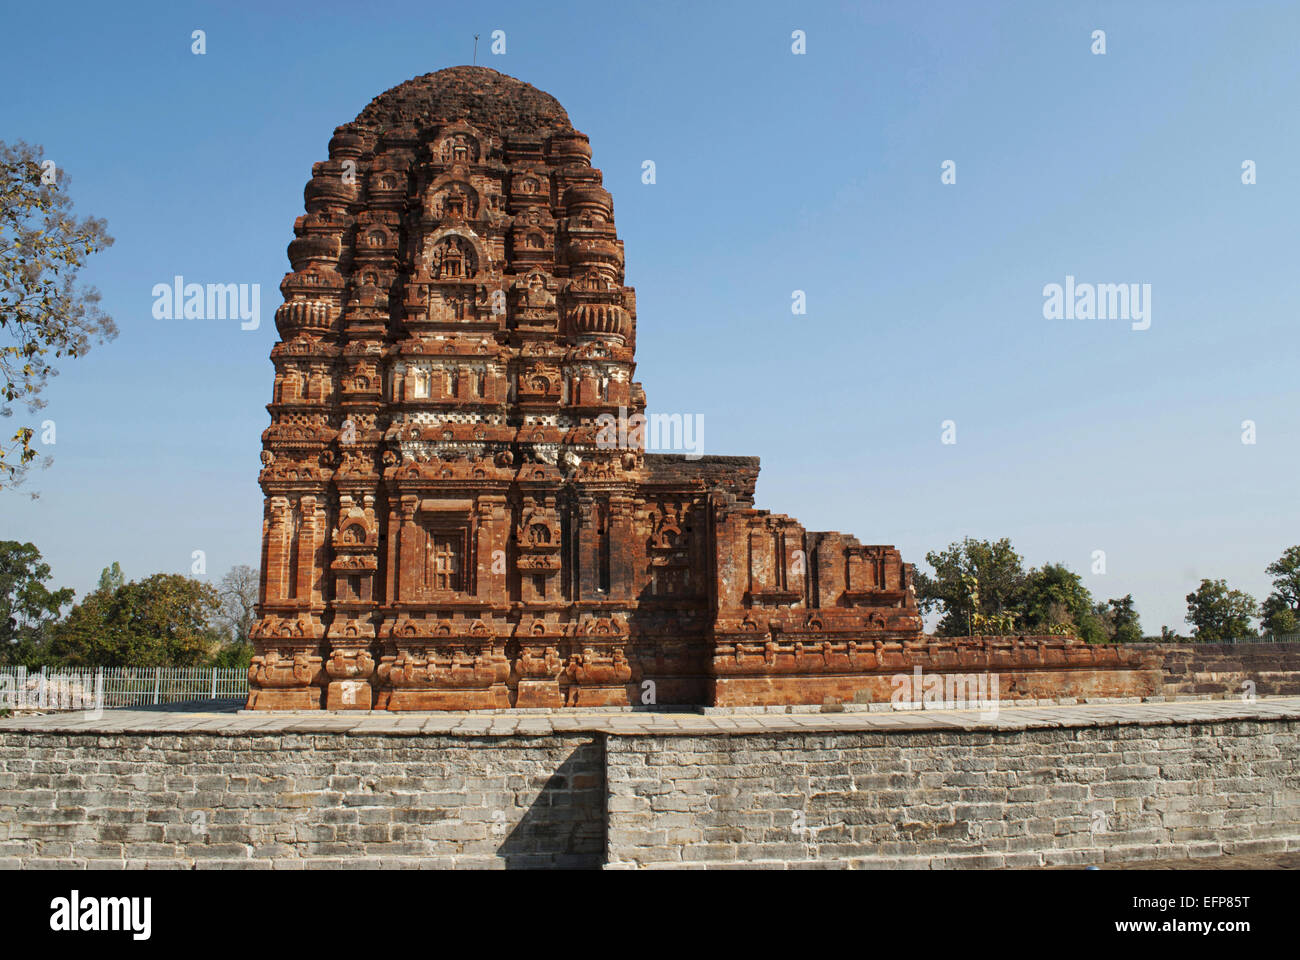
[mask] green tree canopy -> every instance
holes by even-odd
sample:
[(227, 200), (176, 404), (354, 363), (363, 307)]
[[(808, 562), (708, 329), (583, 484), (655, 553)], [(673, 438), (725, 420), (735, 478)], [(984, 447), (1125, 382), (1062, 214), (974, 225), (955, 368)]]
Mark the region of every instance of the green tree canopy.
[(918, 601), (923, 611), (943, 613), (936, 631), (939, 636), (960, 636), (982, 628), (993, 632), (1054, 633), (1079, 637), (1088, 642), (1133, 642), (1142, 638), (1131, 595), (1097, 605), (1079, 576), (1058, 562), (1025, 571), (1021, 559), (1007, 538), (994, 542), (968, 538), (926, 555), (926, 561), (934, 570), (933, 576), (918, 571), (916, 578)]
[(125, 581), (119, 563), (115, 561), (110, 566), (102, 569), (97, 588), (98, 592), (112, 593), (121, 588)]
[(943, 611), (937, 632), (941, 636), (960, 636), (968, 634), (972, 628), (971, 621), (974, 616), (991, 618), (1013, 613), (1025, 578), (1022, 560), (1006, 537), (996, 542), (966, 538), (940, 551), (926, 553), (926, 561), (935, 570), (932, 576), (918, 570), (915, 579), (918, 603), (925, 612)]
[(144, 580), (130, 582), (111, 592), (97, 590), (70, 611), (66, 619), (54, 629), (49, 651), (60, 663), (70, 666), (192, 666), (206, 664), (219, 647), (221, 636), (211, 624), (221, 602), (212, 586), (177, 574), (156, 574)]
[(1192, 625), (1194, 639), (1201, 641), (1219, 641), (1256, 635), (1250, 623), (1256, 615), (1258, 606), (1254, 598), (1241, 591), (1229, 589), (1223, 579), (1203, 579), (1196, 591), (1186, 596), (1188, 611), (1186, 621)]
[(1089, 642), (1104, 642), (1109, 639), (1106, 630), (1094, 611), (1093, 599), (1080, 577), (1061, 564), (1047, 564), (1040, 568), (1032, 569), (1025, 578), (1018, 601), (1022, 630), (1036, 633), (1062, 633), (1079, 637)]
[(1120, 643), (1132, 643), (1141, 642), (1143, 638), (1139, 617), (1135, 609), (1132, 594), (1126, 594), (1123, 598), (1112, 598), (1107, 602), (1109, 619), (1108, 630), (1110, 641)]
[(1271, 609), (1268, 600), (1266, 600), (1262, 611), (1263, 617), (1262, 626), (1269, 634), (1280, 635), (1292, 634), (1300, 632), (1300, 620), (1294, 611), (1287, 607), (1283, 607)]
[(1266, 573), (1273, 577), (1273, 590), (1265, 600), (1261, 609), (1265, 629), (1271, 633), (1280, 634), (1292, 633), (1300, 629), (1300, 546), (1293, 546), (1286, 549), (1280, 558), (1266, 567)]
[(70, 587), (51, 591), (46, 585), (51, 576), (50, 566), (43, 562), (39, 551), (34, 544), (15, 541), (0, 541), (0, 664), (18, 664), (34, 668), (40, 665), (44, 652), (43, 648), (51, 626), (58, 618), (63, 607), (72, 602), (74, 592)]

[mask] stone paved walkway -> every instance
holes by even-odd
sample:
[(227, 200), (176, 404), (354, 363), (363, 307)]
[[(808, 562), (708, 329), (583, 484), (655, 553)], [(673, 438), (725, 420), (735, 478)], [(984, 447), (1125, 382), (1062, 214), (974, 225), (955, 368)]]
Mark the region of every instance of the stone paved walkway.
[(0, 732), (16, 731), (84, 733), (198, 733), (228, 735), (247, 733), (332, 733), (358, 735), (400, 735), (441, 734), (493, 737), (588, 733), (670, 735), (875, 732), (941, 730), (984, 731), (1147, 724), (1300, 719), (1300, 696), (1242, 702), (1238, 700), (1175, 702), (1094, 703), (1065, 706), (1002, 706), (994, 713), (944, 710), (784, 714), (710, 710), (706, 713), (679, 711), (586, 711), (458, 713), (324, 712), (245, 712), (233, 707), (196, 713), (172, 709), (106, 709), (99, 717), (74, 712), (0, 719)]

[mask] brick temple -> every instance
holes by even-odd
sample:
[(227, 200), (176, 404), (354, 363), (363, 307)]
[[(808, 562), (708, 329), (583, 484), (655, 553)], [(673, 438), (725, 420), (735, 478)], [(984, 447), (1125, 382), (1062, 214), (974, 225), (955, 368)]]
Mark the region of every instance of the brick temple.
[(888, 700), (899, 672), (997, 671), (1003, 698), (1154, 693), (1159, 672), (1128, 654), (1059, 637), (934, 639), (923, 635), (909, 566), (893, 546), (864, 544), (842, 533), (806, 531), (795, 519), (755, 508), (758, 458), (647, 454), (636, 426), (647, 399), (634, 377), (637, 313), (612, 206), (587, 140), (552, 96), (486, 67), (457, 67), (413, 79), (380, 95), (330, 139), (328, 160), (314, 165), (288, 254), (292, 269), (282, 282), (270, 427), (264, 432), (262, 584), (248, 707), (255, 709), (453, 710), (666, 704), (771, 705)]

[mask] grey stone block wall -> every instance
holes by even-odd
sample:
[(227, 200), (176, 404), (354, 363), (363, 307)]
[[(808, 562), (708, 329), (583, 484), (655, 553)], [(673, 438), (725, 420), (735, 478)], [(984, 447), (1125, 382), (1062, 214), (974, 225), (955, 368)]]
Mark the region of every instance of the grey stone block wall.
[[(1145, 704), (1007, 710), (991, 721), (955, 713), (926, 716), (722, 717), (432, 718), (407, 731), (407, 719), (229, 719), (108, 716), (96, 721), (44, 717), (0, 726), (0, 868), (368, 867), (407, 868), (601, 867), (939, 868), (1036, 866), (1300, 849), (1300, 704)], [(297, 733), (286, 728), (311, 722), (319, 729)]]
[(233, 736), (147, 734), (119, 736), (0, 732), (0, 867), (168, 868), (219, 867), (420, 867), (431, 868), (596, 867), (602, 861), (604, 842), (603, 741), (598, 737), (341, 736), (243, 733)]
[(1300, 723), (1243, 721), (1217, 724), (1095, 727), (997, 732), (843, 733), (719, 736), (611, 736), (607, 745), (608, 808), (607, 865), (611, 867), (928, 868), (1017, 867), (1300, 849)]

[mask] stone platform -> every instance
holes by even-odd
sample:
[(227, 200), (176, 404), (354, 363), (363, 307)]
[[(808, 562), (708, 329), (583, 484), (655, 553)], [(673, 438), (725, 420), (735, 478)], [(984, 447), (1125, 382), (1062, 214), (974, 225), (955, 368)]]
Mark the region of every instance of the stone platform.
[(962, 730), (975, 731), (1220, 722), (1232, 720), (1300, 719), (1300, 697), (1279, 697), (1253, 701), (1196, 699), (1183, 701), (1100, 700), (1092, 703), (1025, 705), (1002, 704), (997, 711), (923, 710), (835, 710), (789, 707), (776, 712), (754, 708), (716, 708), (640, 710), (625, 708), (588, 709), (398, 712), (252, 711), (234, 708), (190, 712), (167, 709), (109, 709), (98, 717), (82, 713), (58, 713), (0, 720), (0, 734), (17, 731), (99, 734), (204, 733), (216, 735), (291, 733), (412, 736), (426, 733), (493, 737), (591, 733), (618, 735), (666, 735), (769, 734), (815, 731), (862, 732)]
[(1300, 850), (1300, 698), (1001, 707), (995, 715), (962, 711), (795, 713), (588, 711), (404, 714), (106, 711), (102, 716), (52, 715), (0, 721), (0, 867), (481, 868), (523, 867), (992, 868), (1091, 864), (1206, 856), (1278, 854)]

